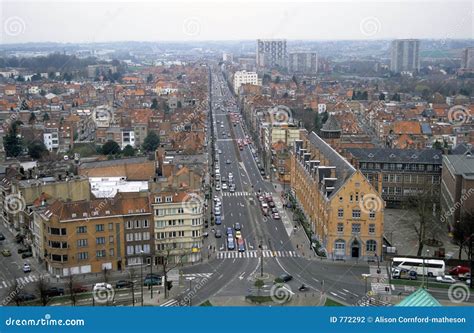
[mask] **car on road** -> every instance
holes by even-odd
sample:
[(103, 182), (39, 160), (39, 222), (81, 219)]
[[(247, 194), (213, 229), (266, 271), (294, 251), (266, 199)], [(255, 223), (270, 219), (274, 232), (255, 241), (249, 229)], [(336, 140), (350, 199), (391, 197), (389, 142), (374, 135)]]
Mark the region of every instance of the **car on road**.
[(218, 154), (222, 154), (223, 153), (222, 150), (219, 149), (218, 152)]
[(237, 239), (241, 238), (242, 236), (241, 231), (236, 231), (235, 236)]
[(31, 301), (36, 299), (37, 297), (33, 294), (26, 292), (21, 292), (17, 294), (16, 299), (20, 301), (20, 302)]
[(5, 239), (5, 237), (3, 233), (0, 233), (0, 241), (6, 240)]
[(28, 273), (31, 272), (31, 266), (28, 264), (26, 263), (24, 264), (22, 269), (24, 273)]
[(265, 176), (265, 171), (264, 170), (260, 170), (260, 174), (261, 176)]
[(221, 217), (220, 216), (216, 216), (215, 219), (215, 224), (217, 225), (221, 225), (222, 223)]
[(294, 278), (290, 275), (285, 273), (279, 276), (279, 279), (285, 283), (290, 281)]
[(221, 189), (221, 188), (220, 184), (217, 184), (215, 188), (217, 190), (215, 191), (220, 191)]
[(15, 237), (15, 242), (17, 243), (21, 243), (23, 241), (24, 237), (23, 235), (19, 234), (18, 233)]
[(21, 256), (23, 259), (28, 258), (33, 256), (32, 253), (33, 252), (23, 252)]
[(203, 235), (204, 238), (206, 238), (210, 235), (209, 234), (208, 232), (204, 232)]
[(279, 213), (273, 213), (272, 216), (272, 218), (276, 220), (280, 220), (281, 217), (280, 217)]
[(126, 288), (130, 288), (134, 285), (132, 281), (126, 280), (120, 280), (116, 282), (115, 288), (118, 289)]
[(271, 210), (272, 213), (278, 213), (278, 209), (276, 207), (272, 207)]
[(99, 291), (105, 291), (112, 290), (113, 288), (111, 284), (107, 283), (96, 283), (93, 288), (93, 290), (94, 292)]
[(46, 297), (53, 297), (60, 296), (64, 295), (64, 289), (62, 288), (55, 287), (51, 287), (47, 289), (46, 289), (44, 293)]
[(452, 276), (446, 275), (444, 276), (440, 276), (436, 277), (436, 281), (442, 283), (447, 283), (451, 284), (456, 283), (456, 281)]
[(416, 271), (411, 271), (404, 269), (399, 269), (397, 268), (392, 271), (392, 278), (397, 279), (404, 279), (415, 280), (417, 279), (417, 275)]
[(222, 128), (224, 128), (224, 125), (222, 124), (219, 126)]
[(221, 238), (222, 237), (222, 233), (221, 230), (217, 229), (219, 230), (216, 230), (215, 234), (215, 238)]
[(222, 187), (221, 185), (222, 190), (227, 190), (228, 188), (227, 184), (226, 183), (222, 183)]
[(231, 227), (227, 227), (226, 230), (226, 235), (231, 236), (233, 235), (233, 229)]
[(232, 183), (229, 187), (229, 192), (232, 192), (230, 193), (235, 192), (235, 185), (233, 184)]
[(461, 265), (454, 267), (448, 271), (449, 275), (457, 276), (457, 275), (469, 273), (470, 272), (470, 268), (466, 266), (459, 266)]
[(231, 164), (231, 163), (230, 159), (227, 159), (226, 162), (226, 164)]
[(11, 251), (8, 249), (3, 249), (1, 252), (4, 257), (8, 257), (11, 256)]
[(234, 228), (236, 231), (240, 231), (241, 230), (241, 226), (240, 223), (236, 223), (234, 224)]
[(161, 276), (158, 280), (158, 278), (146, 278), (144, 281), (144, 286), (148, 286), (157, 285), (161, 284)]
[(216, 206), (214, 209), (214, 215), (218, 216), (222, 215), (221, 214), (220, 206)]
[(238, 252), (245, 252), (245, 242), (243, 238), (239, 238), (241, 239), (238, 239)]
[(229, 237), (227, 241), (227, 246), (228, 250), (235, 250), (235, 243), (233, 238)]

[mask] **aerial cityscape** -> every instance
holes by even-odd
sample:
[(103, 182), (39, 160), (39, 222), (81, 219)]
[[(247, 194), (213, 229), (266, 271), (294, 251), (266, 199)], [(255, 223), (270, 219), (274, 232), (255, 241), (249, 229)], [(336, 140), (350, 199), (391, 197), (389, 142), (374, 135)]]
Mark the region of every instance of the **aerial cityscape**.
[[(141, 307), (172, 308), (195, 306), (220, 307), (330, 307), (337, 310), (346, 307), (462, 307), (474, 305), (472, 274), (474, 263), (474, 46), (472, 36), (472, 2), (453, 2), (452, 12), (436, 24), (435, 12), (449, 3), (401, 2), (397, 19), (368, 3), (277, 3), (269, 11), (249, 2), (230, 3), (214, 9), (209, 3), (198, 8), (186, 1), (180, 4), (144, 2), (139, 5), (116, 2), (37, 3), (27, 2), (1, 4), (0, 83), (0, 300), (3, 307)], [(327, 8), (333, 20), (355, 15), (335, 28), (319, 11), (315, 29), (310, 30), (309, 12)], [(404, 11), (417, 10), (418, 22), (402, 16)], [(85, 13), (83, 26), (71, 24)], [(389, 319), (374, 318), (375, 323), (390, 323)], [(55, 18), (47, 11), (57, 4)]]

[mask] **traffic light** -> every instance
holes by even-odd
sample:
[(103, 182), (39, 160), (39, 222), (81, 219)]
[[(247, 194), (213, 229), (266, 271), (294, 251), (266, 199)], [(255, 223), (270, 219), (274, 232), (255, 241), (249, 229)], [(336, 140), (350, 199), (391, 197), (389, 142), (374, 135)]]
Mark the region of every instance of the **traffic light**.
[(167, 281), (167, 286), (166, 286), (168, 291), (171, 290), (172, 286), (173, 288), (172, 281)]

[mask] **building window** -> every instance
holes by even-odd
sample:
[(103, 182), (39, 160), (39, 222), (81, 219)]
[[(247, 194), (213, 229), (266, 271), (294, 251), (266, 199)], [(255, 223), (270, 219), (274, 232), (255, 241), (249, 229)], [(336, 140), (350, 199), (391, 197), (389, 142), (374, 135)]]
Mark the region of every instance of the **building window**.
[(126, 236), (126, 241), (129, 242), (133, 241), (133, 234), (131, 233), (127, 233)]
[(100, 232), (104, 231), (104, 224), (100, 224), (96, 225), (96, 232)]
[(353, 202), (353, 195), (351, 192), (350, 197), (350, 202)]
[(172, 196), (166, 196), (165, 201), (166, 203), (170, 203), (173, 201), (172, 198), (173, 200)]
[(342, 203), (343, 202), (343, 198), (341, 195), (339, 198), (339, 202)]
[(149, 227), (149, 223), (147, 219), (145, 219), (144, 221), (143, 219), (143, 223), (142, 227), (144, 228), (148, 228)]
[(80, 239), (78, 240), (77, 241), (77, 247), (87, 247), (88, 244), (88, 240), (86, 239)]
[(375, 224), (369, 224), (368, 230), (370, 234), (375, 234)]
[(114, 236), (109, 236), (109, 243), (114, 243)]
[(155, 203), (161, 203), (162, 201), (162, 197), (161, 196), (159, 197), (155, 197)]
[(113, 230), (113, 223), (109, 223), (108, 225), (108, 229), (111, 230)]
[(344, 214), (344, 212), (343, 208), (339, 208), (338, 211), (338, 218), (341, 219), (343, 218)]
[(338, 223), (337, 226), (337, 232), (339, 233), (343, 233), (344, 229), (344, 224), (342, 223)]
[(87, 226), (80, 226), (79, 228), (78, 226), (76, 230), (78, 234), (85, 233), (87, 233)]
[(97, 237), (96, 240), (96, 244), (105, 244), (105, 237)]
[(144, 232), (143, 235), (143, 240), (145, 241), (150, 240), (150, 233), (148, 232)]
[(360, 223), (353, 223), (352, 226), (352, 233), (360, 233), (361, 225)]
[(353, 209), (352, 212), (352, 218), (355, 219), (360, 219), (361, 215), (361, 213), (360, 209)]
[(134, 247), (132, 246), (127, 246), (127, 255), (133, 255), (134, 253)]
[(375, 240), (368, 240), (366, 244), (366, 251), (369, 252), (376, 252), (377, 248), (377, 244)]
[(369, 213), (369, 218), (373, 220), (374, 218), (375, 220), (376, 212), (373, 210), (371, 210)]
[(141, 241), (142, 239), (142, 235), (139, 231), (137, 234), (136, 232), (134, 236), (135, 240), (136, 241)]
[(114, 255), (114, 249), (112, 248), (110, 249), (109, 250), (109, 256), (113, 257)]
[(98, 258), (102, 258), (106, 256), (106, 251), (104, 250), (100, 250), (96, 251), (96, 257)]
[(88, 252), (81, 252), (77, 254), (78, 261), (79, 260), (84, 260), (88, 259)]

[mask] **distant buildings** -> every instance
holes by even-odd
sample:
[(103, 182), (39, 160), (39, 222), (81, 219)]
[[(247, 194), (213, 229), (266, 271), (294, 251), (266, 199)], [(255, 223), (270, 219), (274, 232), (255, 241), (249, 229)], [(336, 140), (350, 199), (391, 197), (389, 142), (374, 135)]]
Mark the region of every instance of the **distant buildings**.
[(279, 67), (286, 68), (287, 64), (288, 57), (287, 50), (287, 43), (285, 39), (277, 40), (263, 40), (259, 39), (257, 42), (257, 55), (256, 59), (258, 67), (263, 68), (268, 68)]
[(222, 57), (222, 61), (232, 63), (233, 61), (233, 54), (231, 53), (224, 52)]
[(411, 39), (392, 40), (391, 49), (391, 59), (390, 70), (396, 73), (407, 72), (411, 72), (411, 73), (419, 71), (420, 67), (420, 55), (419, 57), (420, 42), (419, 40)]
[(462, 61), (461, 68), (464, 69), (474, 69), (474, 47), (470, 47), (463, 50), (462, 55)]
[(291, 73), (308, 74), (316, 74), (318, 70), (318, 57), (317, 53), (313, 52), (290, 52), (288, 60), (288, 68)]
[(259, 83), (258, 76), (256, 72), (248, 72), (244, 70), (242, 71), (238, 71), (234, 73), (233, 85), (234, 91), (235, 92), (237, 93), (241, 85), (246, 84), (259, 85)]

